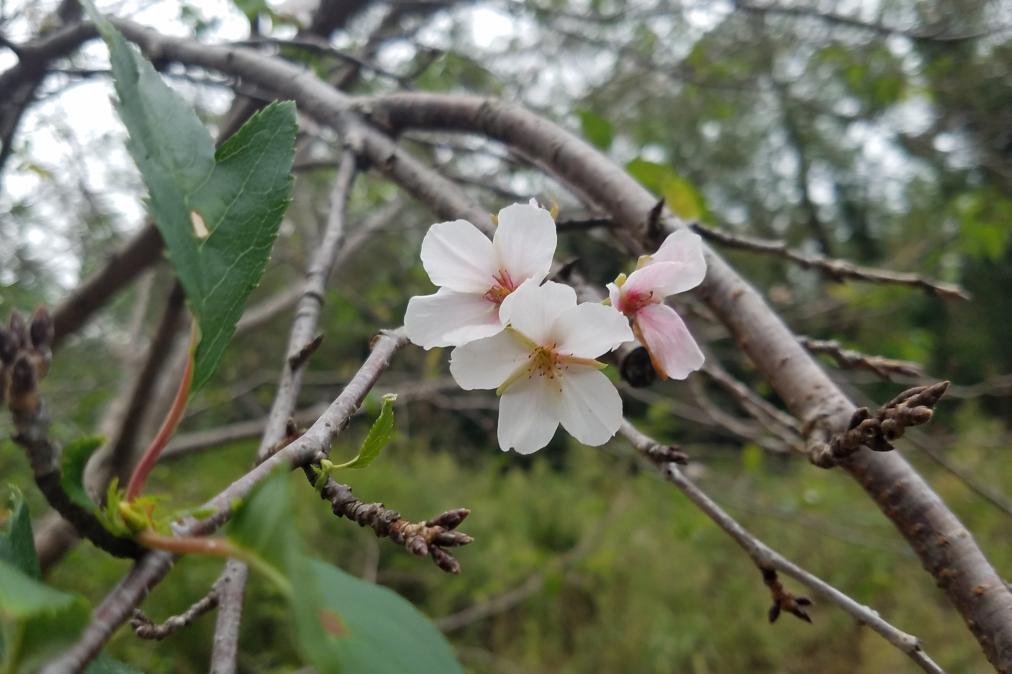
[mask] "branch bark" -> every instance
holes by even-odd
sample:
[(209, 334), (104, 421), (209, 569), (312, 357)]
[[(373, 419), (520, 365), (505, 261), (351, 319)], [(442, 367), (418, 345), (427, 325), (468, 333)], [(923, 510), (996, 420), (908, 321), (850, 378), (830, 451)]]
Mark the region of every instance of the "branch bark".
[(780, 572), (793, 578), (826, 598), (878, 633), (890, 643), (910, 657), (922, 670), (936, 674), (945, 674), (943, 670), (925, 653), (918, 638), (900, 630), (881, 618), (878, 612), (858, 602), (820, 578), (802, 568), (769, 547), (744, 528), (683, 473), (675, 462), (657, 460), (658, 450), (667, 448), (625, 421), (619, 432), (672, 483), (701, 511), (722, 529), (746, 552), (763, 575), (764, 581), (771, 589), (775, 602), (770, 614), (770, 621), (774, 621), (781, 610), (787, 610), (811, 623), (803, 608), (805, 604), (785, 590), (776, 578), (776, 573)]
[[(175, 530), (178, 536), (202, 536), (210, 534), (226, 522), (230, 515), (232, 503), (247, 496), (261, 482), (281, 466), (297, 468), (312, 462), (327, 451), (389, 364), (392, 357), (407, 342), (402, 330), (380, 333), (374, 341), (371, 353), (348, 384), (320, 418), (302, 435), (241, 477), (203, 505), (200, 509), (214, 514), (200, 520), (188, 519)], [(81, 671), (97, 654), (118, 626), (126, 620), (147, 594), (170, 570), (175, 559), (173, 555), (159, 551), (151, 551), (144, 555), (134, 567), (93, 612), (91, 621), (74, 646), (41, 669), (42, 674), (71, 674)]]
[[(642, 253), (657, 242), (649, 240), (644, 226), (657, 199), (597, 151), (555, 125), (520, 108), (489, 99), (435, 94), (405, 94), (355, 101), (327, 87), (306, 70), (245, 50), (206, 46), (192, 40), (165, 37), (131, 23), (118, 21), (116, 25), (145, 50), (155, 50), (162, 56), (240, 76), (296, 99), (303, 111), (331, 125), (378, 168), (441, 213), (467, 218), (481, 226), (489, 215), (460, 197), (446, 180), (417, 184), (417, 174), (427, 169), (352, 111), (352, 104), (391, 130), (414, 128), (481, 134), (510, 145), (568, 184), (589, 203), (616, 219), (622, 229), (618, 234), (632, 254)], [(842, 467), (856, 479), (903, 534), (962, 615), (992, 664), (1001, 672), (1012, 672), (1012, 592), (997, 574), (962, 523), (897, 452), (873, 453), (863, 450), (853, 455)], [(707, 251), (708, 275), (698, 292), (768, 379), (793, 414), (806, 421), (821, 420), (834, 429), (842, 431), (855, 408), (797, 342), (795, 337), (759, 294), (713, 251)], [(660, 220), (666, 231), (687, 226), (669, 213)]]

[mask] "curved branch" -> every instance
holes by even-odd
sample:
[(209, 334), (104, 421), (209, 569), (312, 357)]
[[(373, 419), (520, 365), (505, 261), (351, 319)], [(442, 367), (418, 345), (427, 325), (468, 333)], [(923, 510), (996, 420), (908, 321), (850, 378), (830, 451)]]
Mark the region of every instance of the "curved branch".
[[(590, 204), (611, 215), (623, 229), (623, 241), (634, 255), (656, 246), (646, 226), (657, 199), (596, 150), (554, 124), (519, 107), (484, 98), (434, 94), (399, 94), (360, 100), (358, 107), (392, 130), (422, 129), (481, 134), (505, 143), (530, 158), (567, 183)], [(855, 478), (910, 543), (926, 567), (961, 614), (993, 666), (1001, 672), (1012, 671), (1012, 590), (1000, 577), (963, 524), (899, 452), (874, 453), (865, 449), (854, 454), (841, 466)], [(763, 372), (792, 413), (809, 424), (822, 423), (836, 431), (843, 430), (856, 409), (805, 350), (760, 294), (712, 250), (707, 250), (708, 274), (697, 292), (730, 331), (741, 348)], [(664, 230), (670, 231), (687, 226), (668, 212), (660, 219)]]
[[(444, 180), (419, 183), (417, 174), (427, 168), (352, 112), (351, 103), (392, 129), (418, 128), (482, 134), (509, 144), (573, 187), (588, 203), (611, 215), (623, 229), (618, 233), (631, 252), (640, 253), (657, 242), (649, 241), (645, 225), (657, 199), (596, 150), (548, 121), (515, 106), (483, 98), (430, 94), (406, 94), (355, 101), (325, 85), (306, 70), (247, 50), (207, 46), (192, 40), (166, 37), (132, 23), (116, 21), (117, 26), (144, 49), (156, 51), (161, 56), (238, 75), (296, 99), (303, 111), (334, 127), (362, 155), (368, 156), (376, 167), (442, 213), (482, 223), (489, 217)], [(997, 574), (962, 523), (897, 452), (877, 453), (858, 451), (842, 466), (856, 479), (904, 535), (962, 615), (992, 664), (1001, 671), (1012, 671), (1012, 592)], [(806, 421), (823, 420), (837, 430), (843, 429), (855, 408), (801, 346), (761, 296), (715, 253), (707, 251), (708, 276), (698, 292), (766, 376), (793, 414)], [(681, 229), (686, 224), (666, 213), (660, 220), (665, 230)]]
[[(254, 488), (281, 466), (292, 468), (305, 466), (327, 451), (382, 374), (387, 369), (394, 354), (407, 343), (402, 331), (382, 332), (374, 341), (371, 353), (341, 393), (314, 424), (302, 435), (241, 477), (203, 505), (201, 509), (214, 514), (200, 520), (188, 519), (176, 529), (176, 535), (188, 537), (208, 535), (224, 524), (230, 516), (232, 503), (249, 495)], [(42, 669), (43, 674), (71, 674), (81, 671), (97, 654), (118, 626), (127, 620), (154, 585), (158, 583), (172, 567), (175, 557), (163, 551), (150, 551), (141, 558), (137, 564), (93, 612), (91, 621), (74, 646)]]
[(796, 597), (785, 591), (776, 578), (776, 572), (784, 573), (818, 593), (878, 633), (890, 643), (906, 654), (925, 671), (935, 674), (944, 674), (943, 670), (925, 653), (918, 638), (895, 627), (885, 620), (874, 610), (858, 602), (820, 578), (802, 568), (769, 547), (744, 528), (683, 473), (676, 463), (656, 459), (657, 449), (663, 446), (625, 421), (620, 431), (638, 452), (653, 463), (667, 480), (671, 482), (691, 500), (696, 507), (728, 534), (749, 556), (760, 571), (773, 594), (775, 603), (770, 615), (771, 622), (781, 610), (789, 610), (810, 623), (804, 610), (795, 604), (803, 603)]

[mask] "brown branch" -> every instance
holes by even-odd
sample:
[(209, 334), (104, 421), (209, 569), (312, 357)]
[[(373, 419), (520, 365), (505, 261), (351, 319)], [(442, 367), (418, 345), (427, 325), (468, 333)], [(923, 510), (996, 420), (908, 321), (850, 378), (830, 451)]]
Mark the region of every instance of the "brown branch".
[[(644, 225), (658, 200), (599, 152), (548, 121), (518, 107), (490, 99), (446, 94), (398, 94), (361, 100), (356, 106), (394, 131), (420, 129), (475, 133), (503, 142), (538, 163), (582, 196), (593, 209), (610, 214), (621, 227), (616, 233), (634, 256), (648, 251), (658, 244), (643, 237)], [(964, 526), (940, 498), (898, 453), (858, 452), (843, 466), (899, 529), (960, 613), (991, 663), (999, 670), (1012, 671), (1012, 645), (1012, 593)], [(843, 429), (855, 408), (810, 356), (758, 292), (713, 251), (707, 249), (708, 276), (696, 291), (766, 377), (792, 414), (803, 420), (824, 419), (836, 429)], [(440, 194), (447, 186), (431, 184), (409, 188), (445, 215), (453, 211), (459, 200)], [(411, 185), (407, 162), (398, 155), (389, 155), (390, 160), (382, 164), (386, 173), (403, 184)], [(664, 232), (687, 226), (669, 212), (662, 217)], [(472, 210), (465, 204), (452, 217), (468, 217)]]
[(626, 420), (619, 432), (643, 455), (702, 512), (729, 535), (748, 555), (762, 574), (764, 582), (770, 589), (774, 603), (769, 612), (770, 622), (774, 622), (781, 611), (787, 611), (811, 623), (805, 609), (811, 602), (784, 589), (777, 576), (777, 572), (785, 574), (821, 595), (878, 633), (891, 644), (906, 654), (924, 671), (939, 674), (945, 673), (924, 651), (917, 637), (899, 630), (881, 617), (878, 612), (858, 602), (825, 581), (795, 564), (765, 544), (744, 528), (683, 473), (675, 463), (655, 460), (656, 450), (665, 446), (639, 431)]
[[(162, 56), (238, 75), (296, 99), (303, 111), (341, 132), (374, 166), (442, 215), (483, 223), (488, 213), (474, 206), (450, 181), (421, 178), (428, 169), (352, 112), (353, 106), (394, 131), (410, 128), (477, 133), (505, 142), (555, 175), (596, 209), (609, 214), (621, 227), (618, 233), (632, 254), (641, 254), (657, 244), (643, 240), (643, 226), (658, 200), (600, 153), (548, 121), (518, 107), (488, 99), (444, 94), (404, 94), (353, 100), (327, 87), (310, 73), (277, 60), (240, 50), (206, 46), (191, 40), (165, 37), (131, 23), (119, 21), (115, 23), (145, 50), (154, 50)], [(999, 669), (1012, 670), (1012, 650), (999, 645), (1012, 642), (1012, 593), (955, 515), (898, 453), (857, 452), (844, 466), (902, 532), (965, 619), (990, 661)], [(764, 301), (762, 296), (711, 250), (707, 250), (708, 274), (696, 294), (707, 303), (763, 373), (794, 415), (801, 419), (825, 418), (836, 428), (844, 428), (854, 408)], [(668, 212), (662, 219), (665, 232), (686, 226)], [(945, 545), (938, 545), (939, 533), (945, 532)]]
[(761, 239), (732, 233), (719, 229), (704, 226), (697, 222), (690, 224), (692, 229), (707, 239), (728, 247), (777, 256), (790, 261), (805, 269), (815, 270), (828, 279), (837, 282), (852, 280), (916, 287), (930, 294), (949, 299), (971, 300), (971, 296), (968, 291), (957, 285), (928, 279), (916, 274), (864, 267), (855, 264), (851, 262), (821, 255), (811, 255), (791, 248), (783, 241)]
[(739, 404), (773, 435), (781, 440), (788, 449), (804, 453), (804, 444), (799, 433), (799, 423), (795, 418), (764, 399), (752, 389), (725, 370), (711, 354), (704, 364), (702, 371), (737, 400)]
[(824, 439), (827, 431), (816, 422), (809, 438), (809, 457), (813, 464), (825, 468), (830, 468), (846, 460), (864, 447), (877, 452), (887, 452), (894, 449), (892, 442), (903, 436), (906, 428), (924, 424), (931, 420), (934, 408), (944, 394), (949, 385), (948, 380), (936, 384), (914, 387), (901, 393), (880, 408), (874, 415), (865, 407), (858, 408), (853, 413), (846, 429), (833, 435), (827, 443)]
[(839, 367), (846, 369), (864, 369), (872, 372), (883, 379), (891, 380), (893, 376), (920, 377), (925, 376), (922, 367), (918, 364), (910, 361), (898, 360), (876, 355), (870, 355), (857, 351), (843, 348), (837, 340), (821, 340), (799, 335), (797, 340), (805, 349), (812, 353), (826, 355), (832, 358)]
[(140, 557), (142, 550), (134, 541), (117, 537), (106, 530), (91, 511), (73, 501), (62, 488), (60, 463), (61, 448), (48, 437), (49, 419), (45, 404), (38, 390), (41, 379), (48, 373), (53, 339), (53, 326), (51, 316), (41, 306), (28, 324), (15, 311), (11, 314), (9, 328), (0, 327), (0, 403), (5, 403), (12, 415), (15, 429), (14, 441), (24, 449), (29, 459), (36, 484), (52, 508), (73, 525), (77, 533), (114, 556), (132, 558)]
[[(374, 531), (378, 537), (390, 537), (391, 541), (417, 556), (431, 556), (435, 565), (447, 573), (460, 574), (460, 564), (446, 548), (464, 546), (474, 541), (470, 536), (455, 530), (471, 512), (465, 508), (450, 510), (424, 522), (413, 522), (403, 519), (398, 512), (386, 507), (381, 503), (366, 503), (354, 496), (350, 487), (328, 479), (321, 492), (321, 498), (331, 503), (333, 513), (339, 517), (344, 517)], [(313, 466), (306, 466), (304, 470), (308, 479), (315, 482), (316, 474)]]
[(136, 636), (143, 639), (152, 640), (161, 640), (188, 626), (201, 616), (217, 607), (219, 602), (218, 582), (209, 592), (193, 604), (185, 612), (170, 617), (160, 624), (156, 624), (141, 610), (135, 609), (131, 618), (130, 623)]
[[(326, 285), (334, 259), (344, 237), (347, 203), (357, 172), (354, 155), (346, 152), (342, 159), (331, 197), (329, 216), (322, 238), (307, 272), (289, 338), (288, 346), (277, 390), (256, 457), (257, 464), (263, 462), (277, 444), (286, 438), (301, 386), (304, 367), (309, 354), (318, 346), (322, 335), (314, 337), (323, 305)], [(222, 578), (229, 577), (230, 591), (224, 602), (216, 624), (214, 645), (211, 658), (211, 671), (222, 674), (230, 674), (235, 671), (235, 661), (244, 590), (249, 572), (246, 564), (238, 560), (229, 560)]]
[[(401, 330), (381, 333), (373, 342), (371, 353), (338, 397), (305, 433), (270, 456), (204, 504), (201, 509), (214, 514), (200, 520), (188, 519), (176, 527), (177, 536), (204, 536), (214, 532), (229, 518), (233, 503), (248, 496), (255, 487), (281, 466), (297, 468), (307, 465), (326, 453), (383, 372), (388, 368), (392, 357), (407, 341)], [(96, 655), (118, 626), (127, 619), (155, 584), (159, 582), (171, 568), (175, 558), (169, 553), (151, 551), (146, 553), (94, 611), (90, 622), (74, 646), (47, 665), (42, 671), (48, 674), (68, 674), (80, 671)]]

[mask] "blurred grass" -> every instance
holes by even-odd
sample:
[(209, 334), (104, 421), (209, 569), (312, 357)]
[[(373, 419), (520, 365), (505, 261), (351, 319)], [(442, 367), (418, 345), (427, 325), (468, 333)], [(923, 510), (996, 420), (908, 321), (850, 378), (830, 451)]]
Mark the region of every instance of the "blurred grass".
[[(465, 506), (474, 510), (462, 528), (477, 540), (458, 554), (464, 570), (458, 578), (443, 574), (434, 565), (329, 514), (298, 474), (298, 526), (309, 538), (317, 554), (356, 574), (373, 567), (379, 578), (435, 618), (496, 599), (540, 574), (543, 584), (516, 606), (466, 625), (449, 635), (471, 672), (690, 672), (697, 674), (724, 672), (916, 672), (917, 668), (883, 640), (816, 596), (813, 626), (786, 616), (773, 626), (766, 623), (769, 596), (750, 560), (670, 485), (632, 461), (620, 439), (606, 452), (560, 442), (530, 458), (502, 455), (489, 441), (445, 450), (431, 445), (431, 434), (412, 437), (409, 407), (400, 420), (401, 435), (370, 469), (345, 474), (359, 497), (381, 498), (411, 519), (424, 519), (450, 507)], [(879, 612), (894, 624), (921, 637), (929, 653), (950, 672), (984, 672), (990, 669), (962, 622), (889, 523), (851, 481), (837, 471), (819, 471), (799, 460), (752, 454), (731, 455), (693, 451), (700, 483), (729, 511), (768, 543)], [(243, 623), (241, 671), (288, 672), (300, 666), (290, 646), (284, 606), (261, 579), (254, 577)], [(175, 504), (193, 505), (224, 486), (248, 464), (254, 443), (241, 443), (159, 467), (153, 476), (153, 493), (172, 485)], [(212, 614), (158, 645), (140, 641), (121, 628), (110, 651), (150, 673), (206, 671), (214, 619)], [(932, 484), (970, 527), (1001, 573), (1012, 574), (1008, 517), (983, 502), (958, 481), (924, 463)], [(1007, 445), (996, 448), (986, 426), (971, 411), (958, 416), (960, 443), (949, 448), (951, 459), (984, 476), (999, 490), (1012, 491), (1012, 456)], [(211, 585), (221, 565), (217, 560), (187, 559), (147, 599), (143, 607), (156, 621), (184, 609)], [(129, 566), (81, 544), (52, 574), (51, 581), (99, 600)], [(0, 465), (23, 489), (27, 468), (9, 445), (2, 446)], [(359, 418), (334, 453), (351, 454), (368, 421)], [(794, 581), (786, 580), (789, 589), (805, 593)]]

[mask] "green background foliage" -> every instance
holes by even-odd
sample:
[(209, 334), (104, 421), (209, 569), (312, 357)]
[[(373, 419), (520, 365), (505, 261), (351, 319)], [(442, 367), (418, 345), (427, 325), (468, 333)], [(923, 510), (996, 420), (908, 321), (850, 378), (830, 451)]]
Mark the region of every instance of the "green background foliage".
[[(798, 333), (839, 340), (848, 348), (920, 362), (930, 375), (956, 383), (929, 428), (901, 442), (901, 450), (968, 526), (1001, 574), (1012, 577), (1011, 520), (956, 473), (1006, 502), (1012, 490), (1012, 436), (1009, 432), (1012, 325), (1012, 140), (1007, 122), (1012, 48), (1002, 34), (946, 43), (839, 26), (818, 18), (741, 11), (704, 11), (667, 3), (559, 2), (478, 5), (518, 27), (501, 39), (477, 40), (468, 9), (453, 9), (420, 19), (441, 22), (436, 30), (412, 32), (409, 18), (384, 63), (425, 90), (470, 92), (516, 99), (584, 137), (688, 217), (817, 252), (961, 283), (975, 296), (971, 303), (944, 301), (907, 289), (855, 283), (836, 284), (777, 260), (734, 251), (726, 254)], [(581, 447), (560, 436), (533, 458), (504, 455), (495, 447), (495, 397), (457, 391), (447, 380), (447, 351), (406, 349), (332, 451), (335, 460), (353, 456), (380, 409), (380, 393), (397, 392), (397, 428), (388, 450), (367, 470), (341, 473), (364, 500), (381, 500), (415, 520), (461, 505), (473, 510), (462, 528), (477, 540), (458, 554), (464, 572), (456, 578), (327, 512), (311, 488), (296, 487), (294, 525), (318, 558), (392, 589), (438, 622), (477, 607), (485, 613), (446, 633), (468, 672), (672, 672), (916, 672), (900, 652), (816, 596), (812, 626), (787, 616), (768, 626), (769, 595), (753, 565), (716, 527), (616, 441), (602, 451)], [(627, 412), (644, 430), (689, 452), (692, 475), (718, 502), (770, 545), (917, 636), (948, 672), (990, 672), (973, 638), (892, 526), (851, 479), (777, 452), (775, 439), (740, 437), (712, 422), (712, 408), (747, 419), (734, 400), (704, 380), (623, 392)], [(332, 400), (360, 362), (376, 329), (399, 325), (409, 296), (433, 291), (417, 261), (421, 236), (436, 217), (372, 174), (354, 186), (349, 237), (392, 205), (397, 207), (332, 275), (321, 325), (326, 340), (310, 360), (301, 408)], [(50, 223), (52, 195), (1, 201), (0, 312), (58, 300), (139, 223), (98, 199), (36, 149), (29, 135), (17, 148), (14, 170), (58, 193), (78, 217), (61, 233), (70, 275), (32, 241), (31, 232)], [(61, 347), (44, 391), (54, 410), (54, 436), (64, 440), (95, 432), (104, 410), (134, 370), (122, 344), (151, 336), (171, 280), (164, 266), (147, 283), (123, 293), (87, 328)], [(213, 380), (196, 396), (181, 431), (185, 434), (260, 417), (268, 410), (285, 351), (290, 309), (260, 329), (238, 335)], [(532, 196), (562, 205), (561, 218), (584, 215), (560, 185), (501, 151), (462, 139), (414, 135), (401, 142), (464, 186), (489, 212)], [(293, 201), (253, 305), (298, 285), (328, 208), (337, 138), (326, 135), (311, 146), (317, 165), (299, 171)], [(244, 620), (239, 667), (243, 672), (291, 672), (305, 663), (286, 629), (287, 602), (265, 579), (253, 576)], [(249, 466), (257, 440), (229, 442), (157, 467), (150, 488), (181, 506), (199, 504)], [(155, 646), (118, 631), (108, 652), (144, 672), (206, 672), (214, 617), (209, 616)], [(984, 3), (883, 2), (882, 24), (969, 35), (1000, 23)], [(81, 544), (45, 576), (55, 587), (98, 601), (130, 566)], [(218, 560), (185, 559), (144, 605), (156, 621), (183, 610), (210, 588), (221, 567)], [(560, 235), (559, 260), (578, 257), (588, 277), (604, 283), (631, 264), (600, 231)], [(681, 306), (692, 329), (726, 367), (777, 405), (778, 400), (720, 328), (709, 324), (691, 296)], [(833, 368), (824, 364), (856, 401), (882, 402), (909, 384)], [(23, 455), (10, 443), (0, 443), (0, 473), (24, 492), (35, 515), (46, 512)], [(204, 124), (220, 125), (226, 106), (176, 78), (169, 81), (195, 103)], [(365, 71), (349, 85), (357, 95), (390, 92), (397, 83)], [(365, 48), (374, 25), (361, 20), (335, 38), (343, 48)], [(124, 142), (117, 130), (89, 147), (98, 156)], [(292, 50), (319, 73), (341, 64)], [(145, 192), (136, 174), (119, 169), (134, 199)], [(190, 6), (193, 31), (209, 29), (206, 15)], [(136, 333), (134, 306), (146, 306)]]

